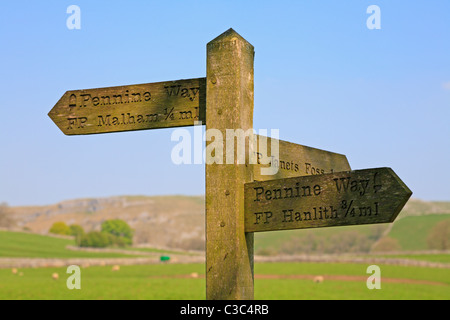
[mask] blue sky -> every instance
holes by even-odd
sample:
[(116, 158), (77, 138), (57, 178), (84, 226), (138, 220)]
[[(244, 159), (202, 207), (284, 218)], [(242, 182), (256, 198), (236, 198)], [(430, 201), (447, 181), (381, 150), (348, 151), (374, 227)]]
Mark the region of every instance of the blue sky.
[[(125, 195), (204, 194), (204, 165), (174, 165), (171, 160), (171, 150), (177, 144), (170, 139), (173, 129), (151, 130), (87, 136), (65, 136), (46, 115), (67, 90), (83, 89), (201, 77), (206, 76), (206, 43), (231, 27), (255, 46), (255, 94), (254, 129), (279, 129), (281, 139), (346, 155), (353, 169), (391, 167), (413, 192), (413, 197), (425, 200), (450, 200), (450, 1), (421, 1), (220, 1), (64, 1), (60, 0), (28, 1), (18, 0), (0, 2), (0, 109), (2, 116), (0, 127), (0, 200), (13, 205), (51, 204), (65, 199)], [(81, 8), (81, 30), (68, 30), (66, 8), (73, 4)], [(365, 22), (371, 15), (365, 12), (369, 5), (378, 5), (381, 11), (381, 30), (369, 30)]]

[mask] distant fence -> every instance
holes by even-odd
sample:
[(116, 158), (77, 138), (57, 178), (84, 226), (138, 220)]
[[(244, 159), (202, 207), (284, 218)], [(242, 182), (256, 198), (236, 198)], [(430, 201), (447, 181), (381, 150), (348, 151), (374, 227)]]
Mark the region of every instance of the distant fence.
[[(0, 258), (0, 268), (31, 268), (54, 267), (65, 267), (71, 265), (77, 265), (81, 267), (118, 265), (134, 265), (157, 264), (161, 264), (160, 257), (127, 258), (71, 258), (67, 259), (51, 258)], [(205, 263), (205, 258), (200, 256), (185, 256), (181, 257), (175, 256), (170, 256), (171, 258), (169, 263)]]
[[(0, 258), (0, 268), (15, 268), (62, 267), (72, 265), (78, 265), (82, 267), (95, 266), (120, 265), (130, 265), (161, 264), (160, 255), (156, 255), (152, 257), (120, 258), (71, 258), (67, 259), (53, 258)], [(273, 256), (269, 257), (259, 256), (254, 257), (255, 262), (264, 262), (268, 263), (275, 262), (335, 263), (381, 264), (424, 267), (441, 268), (450, 269), (450, 263), (444, 263), (418, 260), (402, 258), (372, 257), (349, 257), (334, 255), (324, 255), (320, 256), (316, 255), (312, 256), (308, 255), (288, 255), (284, 256)], [(202, 255), (189, 256), (185, 255), (170, 255), (170, 263), (205, 263), (205, 257)]]
[(450, 269), (450, 263), (446, 263), (426, 261), (409, 258), (381, 257), (374, 257), (366, 256), (358, 258), (353, 256), (349, 257), (337, 255), (286, 255), (284, 256), (278, 256), (268, 257), (261, 256), (255, 257), (255, 261), (262, 262), (305, 262), (328, 263), (347, 263), (370, 264), (385, 264), (392, 265), (413, 266), (422, 267), (443, 268)]

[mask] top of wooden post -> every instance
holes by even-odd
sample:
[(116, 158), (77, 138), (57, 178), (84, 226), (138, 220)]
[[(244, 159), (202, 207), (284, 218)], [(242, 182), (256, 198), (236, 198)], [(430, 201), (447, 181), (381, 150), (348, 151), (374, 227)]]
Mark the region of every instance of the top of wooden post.
[(234, 29), (231, 28), (226, 31), (212, 40), (207, 44), (209, 46), (219, 42), (226, 42), (239, 39), (242, 42), (254, 49), (253, 45), (252, 45), (234, 30)]

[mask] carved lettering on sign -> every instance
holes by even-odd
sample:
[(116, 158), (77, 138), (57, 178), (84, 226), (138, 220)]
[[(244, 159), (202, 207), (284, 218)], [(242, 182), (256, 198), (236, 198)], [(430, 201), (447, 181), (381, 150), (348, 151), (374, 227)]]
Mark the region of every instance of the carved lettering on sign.
[(135, 130), (185, 126), (194, 125), (196, 121), (205, 121), (206, 103), (206, 78), (192, 79), (146, 84), (71, 91), (66, 92), (49, 114), (52, 119), (65, 134), (73, 135)]
[(390, 168), (379, 168), (291, 178), (279, 179), (249, 183), (245, 185), (245, 229), (249, 232), (335, 226), (342, 225), (366, 224), (392, 222), (411, 195), (410, 191)]
[[(278, 157), (274, 156), (271, 151), (272, 142), (277, 139), (257, 135), (256, 151), (254, 151), (256, 155), (257, 163), (254, 167), (254, 181), (263, 181), (275, 179), (311, 175), (319, 175), (329, 173), (351, 170), (350, 166), (345, 155), (305, 146), (281, 140), (277, 140), (279, 144), (279, 153)], [(261, 175), (261, 168), (266, 168), (272, 166), (278, 169), (274, 175)], [(262, 137), (267, 140), (267, 150), (260, 150), (259, 141)]]

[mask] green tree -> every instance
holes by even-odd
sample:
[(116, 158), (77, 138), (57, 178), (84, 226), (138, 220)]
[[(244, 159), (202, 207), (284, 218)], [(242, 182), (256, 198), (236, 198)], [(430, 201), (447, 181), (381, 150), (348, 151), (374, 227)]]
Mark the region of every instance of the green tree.
[(81, 235), (79, 245), (81, 247), (90, 247), (103, 248), (108, 246), (111, 244), (110, 237), (107, 233), (96, 231), (92, 231), (85, 234)]
[(111, 220), (107, 220), (102, 223), (101, 227), (101, 231), (112, 235), (118, 238), (117, 242), (123, 242), (128, 245), (132, 244), (132, 240), (134, 231), (126, 222), (120, 219), (113, 219)]
[(57, 234), (62, 235), (71, 235), (71, 230), (69, 226), (64, 222), (55, 222), (51, 227), (49, 230), (49, 233)]
[(83, 228), (79, 225), (75, 224), (73, 224), (69, 226), (70, 230), (70, 234), (74, 236), (77, 236), (81, 235), (85, 233)]
[(78, 246), (79, 244), (80, 246), (81, 237), (85, 234), (84, 230), (81, 226), (76, 224), (71, 224), (69, 228), (70, 228), (70, 234), (74, 236), (75, 236), (75, 240)]

